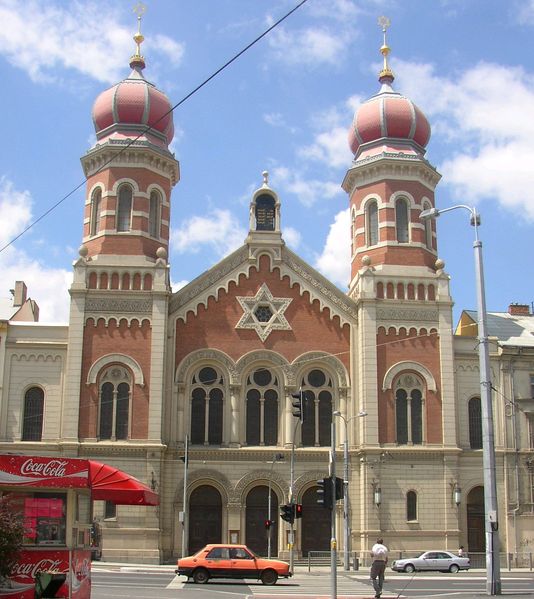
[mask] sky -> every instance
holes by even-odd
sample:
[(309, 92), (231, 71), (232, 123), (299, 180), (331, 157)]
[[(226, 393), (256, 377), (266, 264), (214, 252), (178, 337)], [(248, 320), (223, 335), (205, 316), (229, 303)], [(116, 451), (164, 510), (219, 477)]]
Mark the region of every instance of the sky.
[[(532, 257), (534, 217), (534, 0), (309, 0), (280, 25), (174, 111), (175, 137), (170, 148), (180, 162), (181, 178), (172, 195), (170, 264), (173, 292), (205, 271), (243, 243), (248, 230), (248, 208), (253, 193), (262, 183), (261, 171), (269, 171), (269, 183), (281, 200), (283, 238), (289, 247), (346, 292), (350, 273), (348, 197), (340, 185), (352, 159), (346, 138), (357, 105), (379, 91), (382, 33), (376, 19), (383, 14), (389, 17), (390, 64), (395, 74), (394, 88), (412, 99), (426, 115), (433, 129), (425, 158), (444, 176), (435, 191), (438, 209), (462, 203), (475, 207), (481, 213), (487, 310), (505, 312), (510, 303), (532, 304), (534, 297)], [(9, 297), (16, 280), (25, 280), (31, 297), (40, 305), (40, 322), (67, 322), (72, 265), (81, 243), (85, 189), (80, 159), (96, 140), (90, 111), (97, 94), (128, 76), (137, 23), (132, 0), (0, 0), (0, 105), (3, 135), (0, 165), (0, 248), (39, 218), (36, 225), (0, 253), (0, 297)], [(142, 53), (147, 64), (144, 74), (176, 104), (301, 0), (145, 0)], [(457, 209), (438, 219), (438, 253), (451, 280), (455, 322), (463, 309), (476, 309), (473, 245), (474, 233), (468, 213)], [(60, 199), (81, 184), (81, 188), (50, 211)]]

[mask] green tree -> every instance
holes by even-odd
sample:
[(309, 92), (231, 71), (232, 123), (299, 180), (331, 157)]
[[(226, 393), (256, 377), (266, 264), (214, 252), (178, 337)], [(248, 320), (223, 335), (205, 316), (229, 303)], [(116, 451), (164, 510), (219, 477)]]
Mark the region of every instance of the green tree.
[(0, 578), (5, 577), (10, 573), (11, 568), (11, 564), (17, 557), (22, 547), (24, 532), (24, 527), (22, 515), (15, 507), (9, 496), (0, 496)]

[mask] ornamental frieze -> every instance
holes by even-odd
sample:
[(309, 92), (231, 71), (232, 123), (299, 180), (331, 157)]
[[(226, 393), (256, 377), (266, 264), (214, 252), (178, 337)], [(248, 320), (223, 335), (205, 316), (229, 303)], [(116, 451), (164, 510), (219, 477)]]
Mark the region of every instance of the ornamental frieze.
[(152, 301), (149, 299), (145, 299), (93, 298), (89, 298), (86, 302), (85, 308), (87, 312), (114, 313), (118, 314), (123, 313), (152, 313)]
[(377, 311), (377, 319), (385, 321), (399, 321), (422, 322), (437, 322), (439, 317), (438, 310), (399, 308), (379, 308)]

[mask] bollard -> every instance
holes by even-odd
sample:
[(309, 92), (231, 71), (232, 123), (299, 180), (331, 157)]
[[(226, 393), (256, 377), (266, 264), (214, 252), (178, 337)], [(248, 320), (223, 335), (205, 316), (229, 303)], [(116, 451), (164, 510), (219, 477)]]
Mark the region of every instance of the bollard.
[(359, 569), (359, 559), (356, 553), (354, 553), (353, 556), (353, 567), (354, 571), (358, 571)]

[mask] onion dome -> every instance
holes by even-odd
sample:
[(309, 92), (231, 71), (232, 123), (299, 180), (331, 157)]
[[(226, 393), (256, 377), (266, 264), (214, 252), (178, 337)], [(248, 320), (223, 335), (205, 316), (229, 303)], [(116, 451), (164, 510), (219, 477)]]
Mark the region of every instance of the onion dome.
[[(174, 136), (174, 128), (170, 102), (166, 95), (145, 79), (142, 72), (145, 66), (144, 58), (140, 53), (140, 45), (144, 39), (139, 27), (137, 34), (133, 38), (137, 46), (136, 52), (131, 58), (129, 64), (132, 70), (127, 78), (101, 93), (97, 98), (93, 106), (92, 115), (98, 142), (106, 141), (110, 138), (114, 140), (129, 139), (142, 135), (141, 140), (148, 141), (158, 146), (167, 148)], [(149, 126), (151, 130), (146, 131)], [(138, 18), (140, 24), (140, 14)]]
[(356, 158), (366, 157), (376, 153), (376, 147), (384, 148), (389, 152), (398, 152), (424, 154), (424, 149), (429, 142), (431, 131), (429, 122), (423, 112), (408, 98), (393, 90), (391, 85), (394, 79), (394, 75), (388, 64), (387, 59), (390, 49), (386, 43), (385, 34), (390, 21), (381, 16), (378, 23), (383, 26), (384, 42), (380, 50), (384, 58), (384, 65), (379, 74), (380, 91), (361, 105), (355, 113), (354, 119), (349, 131), (349, 145)]

